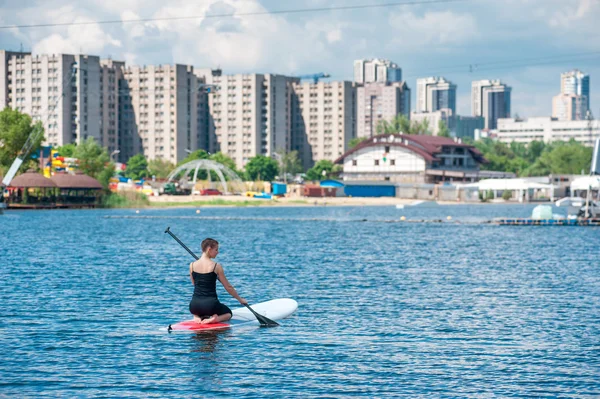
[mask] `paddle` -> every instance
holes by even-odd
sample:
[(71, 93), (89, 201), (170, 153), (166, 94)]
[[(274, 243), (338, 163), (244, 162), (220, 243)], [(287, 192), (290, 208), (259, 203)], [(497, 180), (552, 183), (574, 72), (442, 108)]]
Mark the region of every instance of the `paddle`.
[[(248, 304), (244, 304), (257, 319), (262, 327), (272, 327), (279, 326), (278, 323), (264, 316), (259, 314), (252, 309)], [(170, 227), (166, 227), (165, 233), (167, 233), (174, 239), (193, 257), (197, 260), (200, 258), (196, 255), (180, 240), (170, 231)]]

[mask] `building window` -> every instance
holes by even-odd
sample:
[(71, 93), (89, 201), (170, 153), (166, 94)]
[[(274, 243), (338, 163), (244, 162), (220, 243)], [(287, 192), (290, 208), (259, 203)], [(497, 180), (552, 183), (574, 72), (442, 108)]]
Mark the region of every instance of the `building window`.
[(385, 153), (389, 153), (390, 151), (390, 146), (385, 146)]
[(395, 161), (393, 158), (391, 161), (390, 159), (390, 164), (391, 166), (395, 166)]
[(357, 160), (352, 160), (352, 166), (357, 166)]
[(375, 160), (374, 163), (375, 161), (375, 166), (379, 166), (379, 160)]

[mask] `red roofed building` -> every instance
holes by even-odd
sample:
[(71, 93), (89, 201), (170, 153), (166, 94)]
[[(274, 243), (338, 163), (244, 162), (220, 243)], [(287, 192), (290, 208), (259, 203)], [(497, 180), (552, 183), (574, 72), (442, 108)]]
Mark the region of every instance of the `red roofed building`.
[(480, 165), (487, 162), (475, 147), (450, 138), (435, 136), (394, 134), (376, 136), (364, 141), (338, 158), (335, 162), (343, 165), (343, 177), (344, 181), (359, 180), (380, 180), (397, 182), (436, 183), (446, 181), (475, 181), (480, 179)]

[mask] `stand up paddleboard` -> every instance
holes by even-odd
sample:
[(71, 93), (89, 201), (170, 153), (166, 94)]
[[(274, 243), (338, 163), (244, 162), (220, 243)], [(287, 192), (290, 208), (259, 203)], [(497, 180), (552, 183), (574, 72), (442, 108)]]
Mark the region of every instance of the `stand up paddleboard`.
[[(259, 322), (249, 309), (242, 307), (232, 310), (232, 317), (228, 322), (222, 323), (201, 324), (197, 323), (193, 320), (189, 320), (170, 325), (167, 331), (183, 331), (194, 332), (224, 329), (240, 326), (259, 325)], [(281, 298), (251, 305), (252, 309), (257, 313), (270, 319), (275, 321), (283, 319), (291, 315), (297, 310), (298, 304), (294, 299), (286, 298)]]

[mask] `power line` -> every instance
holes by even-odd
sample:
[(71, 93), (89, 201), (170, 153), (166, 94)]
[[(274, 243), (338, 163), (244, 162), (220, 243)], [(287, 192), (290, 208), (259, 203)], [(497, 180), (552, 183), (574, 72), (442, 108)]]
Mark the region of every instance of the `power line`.
[(456, 73), (454, 74), (483, 72), (506, 69), (512, 69), (536, 66), (545, 65), (552, 65), (563, 64), (569, 62), (578, 62), (591, 61), (600, 58), (600, 52), (592, 52), (588, 53), (584, 53), (556, 56), (531, 58), (527, 59), (500, 61), (496, 62), (476, 63), (459, 65), (444, 67), (433, 72), (427, 71), (416, 74), (409, 74), (404, 77), (422, 77), (442, 74), (443, 73)]
[(21, 29), (46, 27), (69, 26), (75, 26), (99, 24), (114, 24), (137, 23), (161, 21), (171, 21), (201, 19), (243, 17), (247, 17), (267, 15), (294, 14), (334, 11), (341, 11), (396, 7), (400, 6), (423, 5), (462, 2), (471, 0), (411, 0), (413, 1), (396, 2), (377, 4), (346, 6), (338, 6), (298, 9), (263, 11), (242, 13), (212, 14), (196, 16), (163, 17), (159, 18), (144, 18), (80, 22), (58, 23), (35, 24), (27, 25), (14, 25), (0, 26), (0, 29), (10, 29), (17, 28)]

